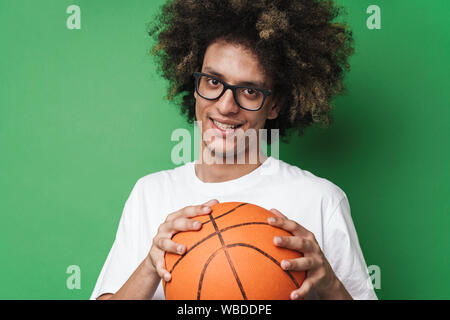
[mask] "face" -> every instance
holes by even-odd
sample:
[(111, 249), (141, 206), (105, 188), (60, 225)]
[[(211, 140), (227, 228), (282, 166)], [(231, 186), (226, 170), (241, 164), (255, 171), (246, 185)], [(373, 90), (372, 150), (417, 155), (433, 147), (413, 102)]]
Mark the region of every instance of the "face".
[[(196, 103), (196, 119), (201, 122), (203, 147), (208, 149), (213, 155), (223, 157), (232, 154), (247, 153), (259, 147), (253, 143), (243, 143), (242, 139), (245, 139), (242, 133), (259, 132), (259, 129), (263, 129), (267, 119), (273, 119), (277, 117), (279, 108), (273, 99), (273, 95), (267, 97), (262, 108), (257, 111), (249, 111), (241, 108), (235, 103), (232, 90), (226, 90), (219, 100), (206, 100), (194, 92)], [(206, 50), (201, 72), (212, 75), (231, 85), (240, 85), (256, 87), (273, 90), (272, 80), (266, 77), (256, 56), (244, 46), (233, 44), (223, 41), (217, 41), (210, 45)]]

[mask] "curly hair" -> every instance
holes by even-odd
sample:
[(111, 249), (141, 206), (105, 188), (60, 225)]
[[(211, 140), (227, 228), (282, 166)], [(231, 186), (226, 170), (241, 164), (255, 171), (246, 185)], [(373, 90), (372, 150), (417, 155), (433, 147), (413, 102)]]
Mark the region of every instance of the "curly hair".
[(314, 123), (320, 123), (327, 127), (331, 121), (331, 97), (344, 92), (343, 81), (344, 72), (349, 70), (349, 58), (354, 51), (352, 33), (346, 24), (334, 21), (343, 13), (344, 8), (336, 6), (332, 0), (210, 0), (203, 1), (193, 0), (169, 0), (149, 26), (148, 33), (156, 41), (151, 51), (156, 57), (159, 71), (169, 83), (167, 99), (181, 105), (182, 114), (186, 114), (189, 122), (195, 121), (195, 99), (193, 93), (195, 86), (193, 72), (201, 70), (204, 55), (207, 47), (212, 43), (220, 39), (243, 45), (255, 53), (265, 73), (274, 81), (274, 96), (282, 101), (278, 117), (272, 120), (266, 120), (265, 129), (279, 129), (279, 136), (286, 139), (287, 131), (292, 128), (298, 129), (298, 134), (302, 135), (304, 129)]

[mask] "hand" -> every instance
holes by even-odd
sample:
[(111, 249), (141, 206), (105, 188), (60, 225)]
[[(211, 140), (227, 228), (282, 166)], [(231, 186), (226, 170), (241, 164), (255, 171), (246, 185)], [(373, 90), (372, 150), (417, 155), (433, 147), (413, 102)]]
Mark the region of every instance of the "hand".
[(219, 202), (216, 200), (211, 200), (201, 205), (193, 206), (189, 206), (168, 215), (164, 223), (162, 223), (158, 229), (158, 232), (153, 239), (152, 246), (150, 251), (148, 257), (153, 267), (156, 271), (160, 278), (162, 278), (166, 281), (170, 281), (171, 275), (165, 268), (165, 264), (164, 255), (166, 251), (172, 253), (181, 255), (185, 252), (186, 248), (183, 244), (179, 244), (170, 239), (178, 232), (183, 231), (200, 230), (203, 224), (191, 218), (201, 215), (209, 214), (211, 211), (210, 206)]
[(267, 219), (270, 225), (283, 229), (293, 234), (293, 236), (288, 236), (274, 237), (274, 245), (301, 252), (304, 256), (299, 258), (281, 261), (281, 266), (284, 270), (301, 271), (306, 271), (306, 277), (300, 288), (293, 291), (290, 296), (292, 300), (303, 299), (313, 287), (321, 299), (338, 299), (343, 298), (351, 299), (351, 297), (336, 276), (315, 238), (313, 233), (309, 231), (294, 221), (289, 219), (276, 209), (269, 210), (277, 216), (277, 217)]

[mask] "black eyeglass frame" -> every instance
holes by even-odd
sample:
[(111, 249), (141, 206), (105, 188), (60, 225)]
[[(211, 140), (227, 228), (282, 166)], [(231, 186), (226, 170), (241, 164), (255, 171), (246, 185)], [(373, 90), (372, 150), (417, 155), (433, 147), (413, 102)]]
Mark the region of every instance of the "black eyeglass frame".
[[(265, 99), (273, 93), (266, 89), (248, 86), (237, 86), (228, 84), (222, 80), (216, 77), (209, 74), (198, 72), (194, 72), (195, 82), (195, 89), (198, 95), (207, 100), (211, 101), (220, 99), (222, 97), (226, 90), (231, 89), (233, 94), (234, 99), (237, 105), (241, 108), (248, 111), (259, 111), (264, 105)], [(246, 88), (259, 91), (263, 93), (263, 99), (260, 106), (256, 109), (249, 109), (244, 107), (239, 103), (237, 98), (236, 89), (240, 88)], [(205, 97), (200, 93), (198, 88), (199, 82), (201, 76), (205, 76), (211, 79), (213, 79), (219, 82), (223, 85), (223, 90), (218, 97), (214, 98), (209, 98)]]

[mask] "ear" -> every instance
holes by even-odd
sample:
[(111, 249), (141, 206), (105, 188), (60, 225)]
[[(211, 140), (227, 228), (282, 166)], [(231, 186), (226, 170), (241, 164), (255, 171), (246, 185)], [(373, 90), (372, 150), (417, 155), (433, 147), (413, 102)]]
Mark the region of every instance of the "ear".
[(282, 104), (282, 101), (278, 100), (273, 101), (273, 102), (270, 106), (270, 108), (268, 114), (267, 119), (272, 120), (277, 118)]

